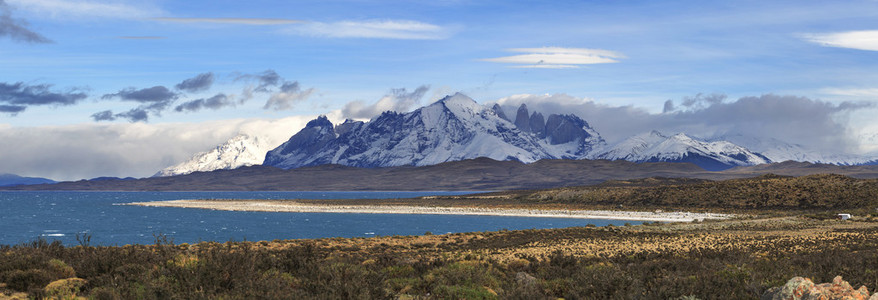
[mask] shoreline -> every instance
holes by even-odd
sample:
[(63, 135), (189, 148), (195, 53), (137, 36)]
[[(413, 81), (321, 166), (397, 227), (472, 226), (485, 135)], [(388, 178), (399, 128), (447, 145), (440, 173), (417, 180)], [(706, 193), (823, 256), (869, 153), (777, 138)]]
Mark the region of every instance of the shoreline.
[(673, 222), (691, 222), (696, 220), (713, 219), (727, 219), (735, 216), (730, 214), (677, 212), (649, 212), (597, 210), (522, 209), (461, 207), (416, 206), (408, 205), (333, 205), (309, 204), (292, 201), (260, 200), (172, 200), (168, 201), (136, 202), (123, 204), (150, 207), (172, 207), (235, 211), (281, 212), (306, 213), (359, 213), (382, 214), (426, 214), (449, 215), (470, 215), (526, 217), (564, 218), (617, 220)]

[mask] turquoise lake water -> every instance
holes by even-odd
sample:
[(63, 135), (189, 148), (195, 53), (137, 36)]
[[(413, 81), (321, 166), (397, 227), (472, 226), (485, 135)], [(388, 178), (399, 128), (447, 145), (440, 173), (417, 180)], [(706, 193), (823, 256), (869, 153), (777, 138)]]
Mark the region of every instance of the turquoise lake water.
[(404, 198), (431, 195), (459, 195), (468, 192), (107, 192), (9, 191), (0, 193), (0, 244), (10, 245), (28, 242), (41, 237), (50, 241), (58, 240), (67, 245), (77, 245), (76, 234), (91, 234), (91, 245), (153, 244), (157, 235), (163, 235), (178, 243), (192, 243), (202, 241), (244, 241), (336, 237), (363, 237), (395, 235), (419, 235), (429, 231), (435, 234), (480, 231), (494, 231), (502, 229), (561, 228), (593, 224), (601, 226), (641, 222), (610, 220), (518, 217), (445, 215), (372, 214), (257, 212), (218, 211), (199, 209), (131, 206), (118, 204), (136, 202), (190, 199), (343, 199)]

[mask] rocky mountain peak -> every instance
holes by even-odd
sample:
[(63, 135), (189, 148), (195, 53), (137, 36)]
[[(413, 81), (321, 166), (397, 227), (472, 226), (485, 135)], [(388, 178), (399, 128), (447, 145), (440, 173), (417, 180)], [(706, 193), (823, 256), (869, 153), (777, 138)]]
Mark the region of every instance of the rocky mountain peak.
[(521, 104), (518, 109), (516, 115), (514, 122), (515, 126), (520, 130), (524, 132), (531, 132), (530, 127), (529, 112), (525, 104)]
[(511, 121), (508, 117), (507, 117), (502, 108), (499, 104), (495, 103), (492, 108), (492, 111), (499, 117), (504, 120), (512, 122)]
[(539, 138), (544, 138), (546, 130), (545, 120), (542, 114), (538, 112), (534, 112), (529, 119), (529, 127), (532, 133), (536, 134)]
[(307, 123), (305, 128), (324, 127), (328, 127), (332, 129), (333, 125), (328, 119), (325, 115), (321, 115), (317, 118), (313, 120), (312, 120)]
[(553, 145), (569, 143), (578, 139), (586, 140), (596, 134), (595, 132), (590, 133), (585, 129), (590, 127), (587, 122), (574, 115), (565, 115), (551, 114), (546, 122), (544, 131), (546, 139)]
[(473, 99), (461, 93), (456, 93), (455, 95), (447, 96), (435, 103), (443, 105), (446, 109), (461, 118), (469, 118), (479, 114), (484, 110), (484, 107), (480, 105)]
[(334, 128), (335, 132), (338, 136), (344, 135), (349, 132), (355, 130), (364, 124), (365, 123), (361, 121), (357, 121), (350, 119), (346, 119), (343, 123), (338, 125)]
[(305, 156), (315, 153), (327, 144), (336, 138), (336, 133), (333, 125), (326, 116), (319, 116), (319, 117), (307, 123), (307, 126), (294, 135), (286, 142), (274, 149), (270, 151), (265, 155), (263, 165), (273, 165), (283, 164), (283, 162), (295, 157), (302, 158), (301, 156)]

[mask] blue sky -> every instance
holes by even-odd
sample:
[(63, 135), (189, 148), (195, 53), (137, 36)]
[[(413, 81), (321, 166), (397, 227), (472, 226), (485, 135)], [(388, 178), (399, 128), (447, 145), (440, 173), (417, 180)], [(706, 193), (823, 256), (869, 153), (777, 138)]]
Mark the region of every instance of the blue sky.
[[(306, 119), (322, 113), (345, 118), (344, 108), (352, 103), (369, 106), (394, 94), (393, 89), (428, 87), (422, 98), (396, 108), (404, 111), (461, 90), (481, 103), (497, 102), (514, 95), (565, 95), (606, 108), (626, 108), (653, 115), (662, 113), (668, 99), (680, 113), (702, 108), (679, 106), (700, 93), (726, 95), (725, 103), (769, 94), (794, 96), (829, 104), (830, 116), (843, 130), (846, 146), (836, 152), (867, 153), (878, 150), (878, 127), (873, 106), (878, 95), (878, 1), (332, 1), (0, 0), (0, 84), (6, 84), (7, 96), (0, 94), (0, 106), (17, 113), (0, 113), (0, 130), (33, 131), (32, 141), (47, 128), (151, 128), (155, 126), (191, 126), (226, 120), (274, 120), (293, 117)], [(163, 86), (171, 97), (157, 106), (147, 107), (158, 102), (132, 96), (132, 92)], [(68, 97), (69, 101), (41, 104), (21, 97), (39, 92)], [(174, 87), (201, 74), (209, 74), (211, 82), (188, 91)], [(263, 77), (273, 71), (280, 79), (248, 98), (245, 91), (258, 89)], [(813, 147), (826, 144), (825, 140), (794, 140)], [(200, 100), (192, 109), (177, 111), (175, 107)], [(199, 148), (226, 137), (219, 136), (191, 147)], [(845, 103), (859, 105), (854, 109), (837, 109)], [(23, 167), (13, 171), (21, 173), (40, 173)], [(161, 163), (178, 160), (179, 153)], [(142, 111), (137, 119), (127, 112)]]

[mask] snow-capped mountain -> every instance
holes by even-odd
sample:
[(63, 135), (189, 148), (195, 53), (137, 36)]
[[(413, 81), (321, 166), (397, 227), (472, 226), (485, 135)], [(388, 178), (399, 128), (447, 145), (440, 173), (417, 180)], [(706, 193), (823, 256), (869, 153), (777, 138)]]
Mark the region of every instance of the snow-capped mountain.
[(835, 154), (826, 154), (819, 151), (808, 149), (801, 145), (797, 144), (792, 144), (773, 138), (764, 139), (739, 135), (727, 135), (716, 138), (719, 139), (730, 141), (748, 148), (761, 154), (768, 158), (773, 162), (795, 161), (817, 163), (840, 165), (852, 165), (875, 164), (877, 158), (853, 155)]
[(200, 171), (210, 171), (224, 169), (232, 169), (244, 166), (258, 165), (262, 163), (267, 152), (278, 144), (269, 144), (265, 139), (245, 134), (241, 134), (232, 138), (222, 145), (218, 146), (210, 151), (197, 153), (189, 160), (180, 164), (166, 168), (157, 173), (155, 176), (167, 176), (182, 175)]
[(741, 166), (763, 164), (772, 162), (769, 158), (727, 141), (717, 141), (709, 142), (693, 138), (682, 133), (670, 136), (666, 136), (656, 131), (634, 136), (623, 141), (598, 153), (591, 157), (596, 159), (623, 160), (638, 162), (691, 162), (707, 170), (722, 170), (737, 166)]
[(737, 166), (746, 166), (791, 160), (842, 165), (878, 164), (878, 160), (859, 156), (827, 155), (775, 139), (760, 139), (738, 135), (721, 136), (706, 140), (692, 137), (682, 133), (667, 136), (655, 131), (634, 136), (614, 145), (607, 145), (598, 133), (585, 121), (574, 115), (553, 114), (546, 116), (539, 112), (530, 112), (524, 103), (515, 112), (514, 119), (509, 118), (498, 104), (486, 108), (465, 95), (459, 93), (408, 113), (386, 112), (368, 122), (348, 120), (336, 125), (323, 116), (313, 120), (283, 144), (266, 142), (268, 138), (240, 135), (208, 152), (198, 153), (188, 161), (161, 171), (155, 176), (168, 176), (262, 164), (288, 169), (312, 165), (335, 164), (359, 167), (422, 166), (480, 157), (486, 157), (496, 160), (515, 160), (528, 163), (543, 159), (595, 159), (624, 160), (636, 162), (691, 162), (707, 170), (722, 170)]
[(542, 114), (528, 115), (527, 107), (522, 106), (514, 123), (507, 119), (498, 107), (486, 108), (465, 95), (459, 93), (408, 113), (386, 112), (368, 122), (351, 121), (335, 126), (324, 116), (316, 119), (282, 145), (267, 153), (263, 164), (283, 168), (290, 168), (326, 164), (337, 164), (360, 167), (383, 167), (409, 165), (420, 166), (480, 157), (486, 157), (498, 160), (515, 160), (527, 163), (542, 159), (584, 159), (594, 148), (603, 146), (604, 141), (585, 121), (573, 115), (550, 115), (544, 122)]

